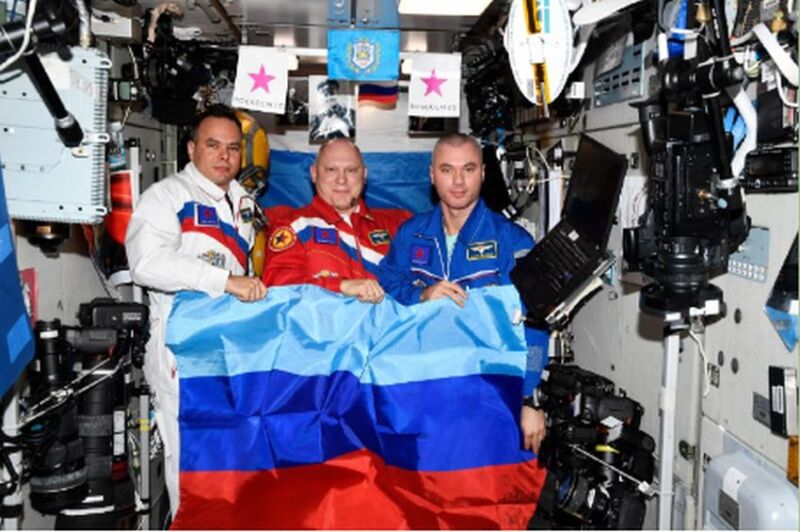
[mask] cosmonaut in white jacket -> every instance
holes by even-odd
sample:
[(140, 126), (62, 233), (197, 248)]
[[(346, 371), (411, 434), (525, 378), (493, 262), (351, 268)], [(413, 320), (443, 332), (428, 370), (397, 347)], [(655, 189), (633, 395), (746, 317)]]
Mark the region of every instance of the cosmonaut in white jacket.
[(186, 290), (202, 291), (215, 298), (229, 292), (242, 301), (256, 301), (266, 296), (266, 289), (260, 279), (250, 276), (250, 254), (255, 236), (254, 221), (255, 202), (235, 179), (240, 166), (242, 132), (234, 111), (216, 104), (197, 117), (188, 146), (191, 162), (181, 171), (149, 187), (143, 194), (132, 216), (126, 235), (126, 249), (132, 277), (135, 283), (148, 289), (151, 311), (151, 333), (144, 365), (145, 376), (153, 392), (157, 423), (165, 446), (166, 482), (173, 518), (178, 508), (179, 441), (178, 422), (179, 403), (178, 378), (175, 357), (165, 345), (166, 322), (175, 292)]

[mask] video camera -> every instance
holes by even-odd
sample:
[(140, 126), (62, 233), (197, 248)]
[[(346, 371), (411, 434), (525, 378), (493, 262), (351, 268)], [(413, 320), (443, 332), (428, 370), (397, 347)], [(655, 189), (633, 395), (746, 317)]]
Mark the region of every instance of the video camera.
[(615, 393), (615, 384), (606, 378), (572, 365), (551, 364), (546, 367), (542, 382), (537, 390), (539, 403), (547, 416), (548, 431), (540, 449), (539, 458), (555, 478), (555, 498), (551, 509), (543, 505), (537, 510), (537, 519), (543, 519), (552, 528), (642, 529), (645, 515), (645, 499), (653, 495), (649, 486), (653, 479), (655, 442), (652, 437), (638, 428), (644, 411), (639, 403), (625, 396), (624, 392)]
[(722, 291), (708, 282), (711, 274), (726, 271), (729, 256), (747, 237), (751, 221), (746, 215), (742, 190), (730, 164), (731, 143), (723, 128), (720, 95), (723, 90), (741, 83), (744, 77), (743, 69), (732, 57), (721, 2), (715, 0), (714, 5), (718, 31), (716, 38), (698, 38), (698, 57), (690, 60), (674, 57), (662, 61), (658, 68), (662, 89), (656, 98), (637, 104), (644, 143), (650, 162), (649, 203), (641, 227), (624, 230), (624, 256), (630, 270), (643, 272), (655, 280), (641, 292), (640, 307), (646, 312), (657, 315), (704, 306), (706, 301), (717, 300), (722, 303)]
[[(119, 528), (123, 518), (134, 517), (133, 487), (129, 477), (125, 441), (127, 395), (125, 370), (131, 363), (141, 365), (149, 328), (148, 307), (135, 303), (121, 303), (108, 299), (96, 299), (79, 307), (79, 327), (65, 327), (57, 320), (37, 321), (35, 326), (36, 354), (29, 371), (30, 393), (20, 401), (23, 417), (20, 423), (20, 435), (15, 438), (3, 437), (6, 442), (12, 441), (23, 454), (23, 472), (9, 471), (10, 478), (29, 482), (31, 505), (42, 514), (57, 514), (56, 528)], [(5, 467), (10, 468), (11, 461), (5, 461)], [(6, 445), (3, 454), (11, 452)]]

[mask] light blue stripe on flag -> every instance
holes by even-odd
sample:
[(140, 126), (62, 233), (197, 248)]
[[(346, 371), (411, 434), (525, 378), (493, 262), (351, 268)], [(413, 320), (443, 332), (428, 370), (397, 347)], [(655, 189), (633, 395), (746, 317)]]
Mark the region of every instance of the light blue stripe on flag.
[(23, 352), (23, 348), (32, 340), (31, 329), (29, 319), (27, 314), (23, 313), (17, 319), (6, 335), (6, 339), (8, 351), (11, 363), (15, 363), (20, 354)]
[(371, 81), (388, 81), (398, 79), (399, 63), (399, 50), (400, 36), (398, 31), (392, 30), (359, 30), (342, 29), (328, 31), (328, 77), (332, 79)]
[[(181, 378), (241, 375), (254, 372), (276, 370), (303, 376), (328, 375), (342, 371), (352, 373), (363, 383), (386, 385), (440, 378), (487, 374), (523, 377), (527, 350), (522, 326), (510, 323), (514, 311), (520, 308), (519, 295), (512, 286), (488, 287), (471, 291), (465, 307), (460, 308), (447, 298), (406, 307), (388, 299), (378, 305), (368, 304), (309, 285), (270, 288), (267, 299), (253, 303), (243, 303), (230, 296), (214, 299), (198, 293), (185, 293), (177, 295), (168, 324), (167, 344), (176, 356)], [(437, 364), (420, 364), (419, 356), (436, 352)]]

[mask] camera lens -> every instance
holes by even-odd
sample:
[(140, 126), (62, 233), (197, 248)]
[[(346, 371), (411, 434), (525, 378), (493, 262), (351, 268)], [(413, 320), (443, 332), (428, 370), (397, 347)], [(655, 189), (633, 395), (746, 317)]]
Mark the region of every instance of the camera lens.
[[(32, 449), (30, 489), (32, 507), (43, 514), (56, 514), (62, 509), (83, 499), (87, 492), (87, 472), (84, 456), (84, 450), (79, 436), (77, 412), (77, 406), (74, 400), (68, 400), (23, 432), (23, 437)], [(31, 375), (32, 397), (35, 403), (48, 397), (51, 392), (68, 382), (70, 370), (66, 361), (59, 320), (36, 322), (36, 352), (40, 370)]]
[(43, 514), (56, 514), (64, 508), (82, 500), (87, 492), (87, 470), (85, 464), (83, 447), (78, 435), (77, 411), (75, 403), (70, 401), (55, 414), (47, 417), (44, 421), (33, 425), (25, 435), (27, 440), (38, 443), (32, 463), (30, 485), (32, 507)]

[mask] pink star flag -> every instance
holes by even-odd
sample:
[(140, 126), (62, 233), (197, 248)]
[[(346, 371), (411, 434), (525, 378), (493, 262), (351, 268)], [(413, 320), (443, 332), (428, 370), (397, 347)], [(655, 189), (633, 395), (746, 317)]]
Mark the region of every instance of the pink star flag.
[(288, 56), (286, 52), (270, 47), (248, 46), (240, 46), (235, 83), (231, 104), (234, 107), (276, 114), (284, 114), (288, 81)]
[(409, 89), (409, 99), (408, 112), (409, 116), (434, 117), (459, 117), (460, 113), (461, 85), (461, 54), (436, 54), (420, 53), (414, 54), (410, 57), (412, 71)]

